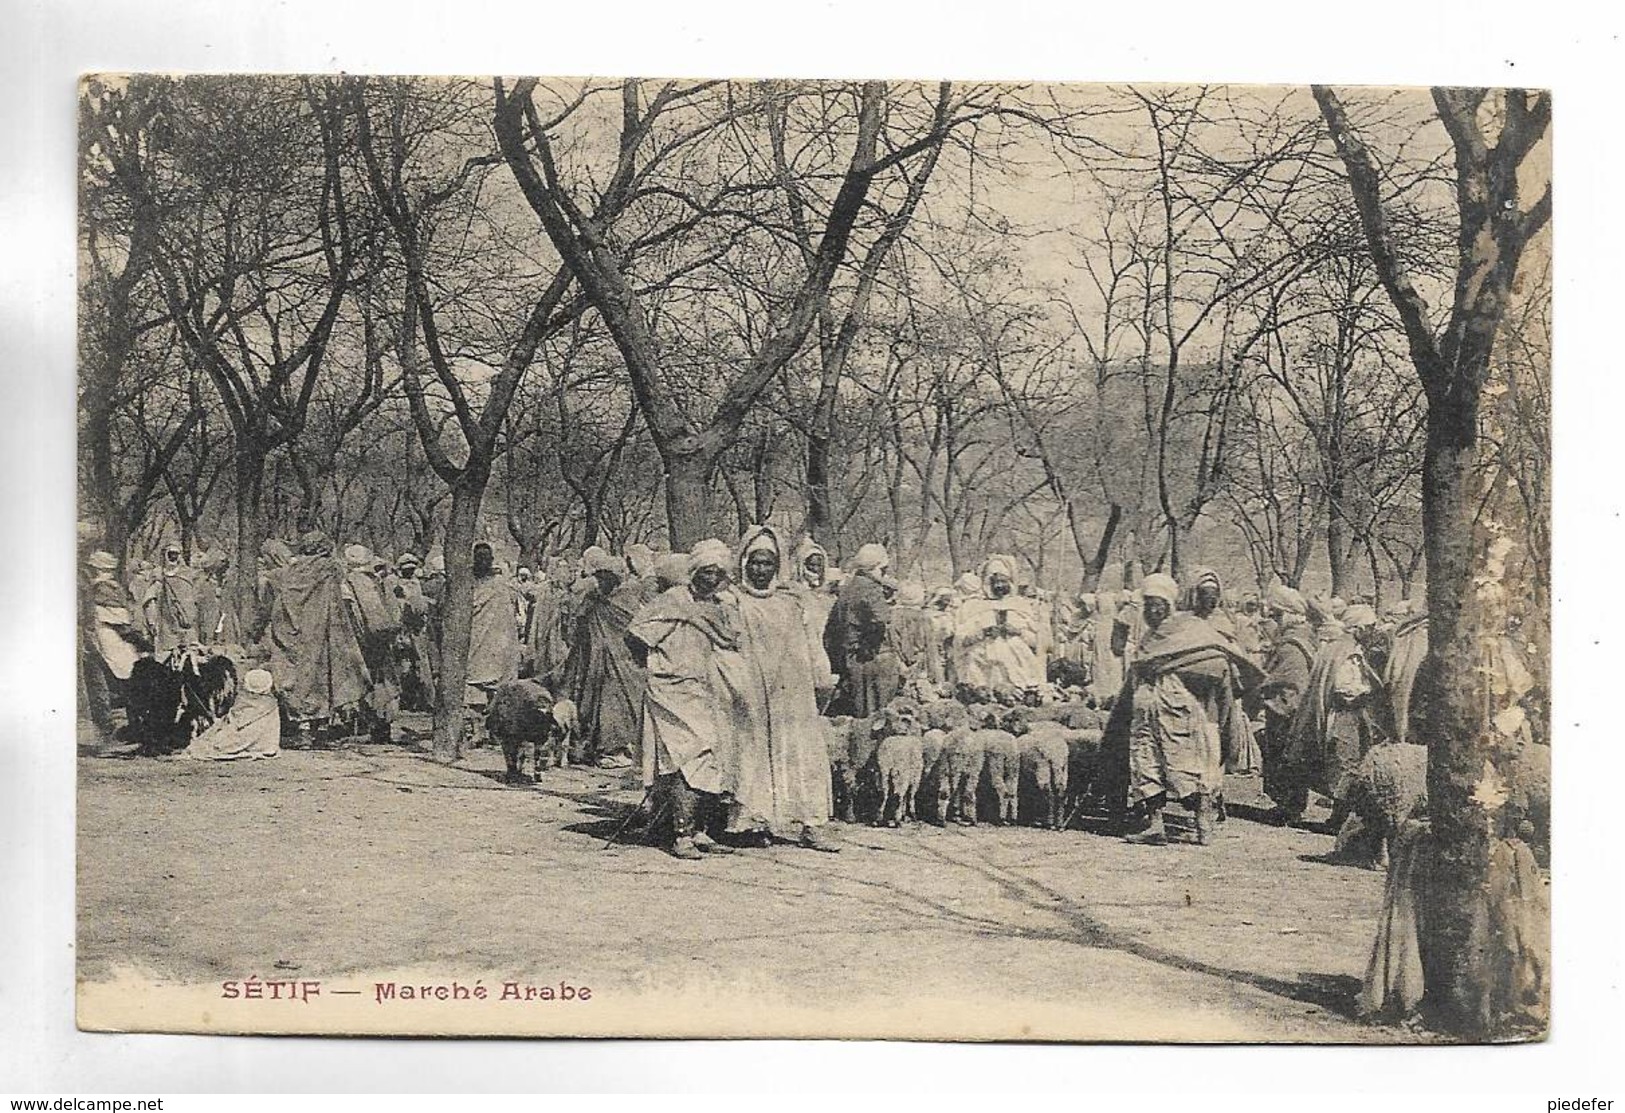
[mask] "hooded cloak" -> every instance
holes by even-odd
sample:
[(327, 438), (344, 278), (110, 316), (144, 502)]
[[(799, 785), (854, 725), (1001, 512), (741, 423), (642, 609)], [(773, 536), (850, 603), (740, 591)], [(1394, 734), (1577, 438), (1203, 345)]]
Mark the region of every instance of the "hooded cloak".
[(727, 593), (731, 625), (739, 634), (739, 653), (719, 654), (720, 677), (726, 693), (736, 753), (723, 777), (723, 788), (734, 796), (729, 825), (732, 830), (767, 830), (784, 837), (797, 837), (803, 829), (825, 823), (832, 814), (831, 780), (824, 727), (817, 704), (815, 681), (828, 676), (827, 662), (809, 628), (809, 619), (799, 594), (781, 588), (778, 577), (765, 589), (751, 587), (743, 572), (749, 553), (766, 547), (780, 556), (782, 570), (784, 550), (775, 529), (759, 525), (745, 534), (735, 567), (738, 585)]
[(301, 542), (302, 554), (292, 559), (277, 578), (269, 624), (271, 651), (270, 671), (278, 680), (278, 688), (290, 719), (326, 719), (354, 709), (366, 696), (370, 679), (346, 599), (345, 569), (331, 554), (331, 545), (319, 534), (308, 534)]
[(1199, 616), (1177, 612), (1143, 635), (1135, 660), (1132, 681), (1129, 746), (1130, 800), (1145, 801), (1161, 795), (1180, 801), (1194, 794), (1222, 794), (1224, 753), (1242, 751), (1249, 743), (1225, 736), (1241, 727), (1232, 711), (1237, 690), (1257, 686), (1259, 670), (1226, 638)]
[(893, 606), (886, 596), (885, 586), (877, 578), (887, 562), (884, 547), (871, 543), (860, 548), (852, 563), (852, 574), (842, 582), (824, 629), (823, 642), (829, 664), (843, 677), (843, 712), (867, 717), (882, 708), (896, 695), (901, 682), (901, 664), (891, 640)]
[[(625, 640), (633, 614), (641, 604), (636, 587), (621, 582), (607, 596), (599, 582), (589, 578), (578, 600), (570, 649), (561, 671), (563, 690), (569, 692), (580, 713), (580, 738), (585, 757), (595, 758), (617, 753), (630, 753), (636, 758), (645, 681), (643, 670), (635, 664)], [(588, 550), (582, 563), (590, 571), (618, 572), (621, 566), (602, 549)]]
[(686, 585), (679, 585), (657, 595), (636, 614), (629, 625), (627, 637), (647, 649), (646, 682), (640, 730), (644, 785), (654, 785), (656, 777), (678, 771), (691, 788), (712, 794), (723, 790), (725, 769), (732, 768), (736, 754), (724, 707), (717, 655), (738, 652), (738, 640), (720, 601), (695, 599)]
[(1007, 556), (991, 556), (983, 564), (976, 595), (963, 601), (956, 614), (954, 636), (956, 680), (962, 686), (1031, 690), (1044, 685), (1044, 662), (1038, 651), (1040, 643), (1039, 620), (1031, 601), (1012, 592), (996, 598), (990, 582), (996, 572), (1013, 581), (1015, 562)]

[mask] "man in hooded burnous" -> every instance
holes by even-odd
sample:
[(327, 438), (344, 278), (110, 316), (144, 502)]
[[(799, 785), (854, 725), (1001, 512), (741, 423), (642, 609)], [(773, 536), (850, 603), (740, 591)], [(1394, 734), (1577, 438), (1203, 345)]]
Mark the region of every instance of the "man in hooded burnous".
[(1150, 827), (1142, 834), (1129, 837), (1135, 841), (1161, 843), (1168, 841), (1161, 814), (1168, 804), (1178, 803), (1194, 814), (1196, 841), (1204, 845), (1211, 841), (1218, 816), (1217, 803), (1223, 791), (1223, 753), (1240, 745), (1223, 737), (1237, 720), (1228, 710), (1236, 690), (1256, 684), (1257, 671), (1230, 639), (1216, 631), (1208, 621), (1191, 612), (1175, 613), (1180, 588), (1170, 576), (1158, 572), (1145, 577), (1141, 590), (1144, 627), (1132, 666), (1128, 747), (1131, 802), (1142, 808)]
[(1333, 811), (1327, 827), (1334, 832), (1341, 828), (1347, 806), (1344, 798), (1349, 779), (1365, 752), (1378, 742), (1392, 736), (1392, 716), (1383, 684), (1368, 662), (1362, 639), (1369, 638), (1378, 620), (1374, 609), (1365, 603), (1347, 606), (1337, 620), (1336, 637), (1322, 642), (1312, 664), (1303, 697), (1294, 719), (1284, 757), (1288, 781), (1295, 786), (1298, 800), (1308, 788), (1331, 800)]
[(520, 647), (515, 617), (519, 596), (511, 580), (497, 571), (492, 545), (482, 540), (474, 545), (472, 551), (473, 589), (472, 616), (464, 694), (465, 715), (471, 736), (476, 739), (482, 736), (484, 712), (499, 685), (519, 677)]
[(89, 621), (82, 664), (88, 715), (103, 736), (111, 736), (114, 728), (111, 712), (114, 694), (129, 680), (136, 661), (149, 644), (136, 626), (126, 589), (116, 578), (117, 560), (110, 552), (96, 551), (90, 554), (88, 562), (90, 578), (83, 586)]
[(276, 597), (285, 571), (294, 559), (293, 547), (281, 539), (270, 538), (261, 543), (255, 588), (254, 611), (250, 628), (247, 632), (249, 641), (257, 644), (263, 642), (269, 633), (272, 616), (276, 608)]
[(673, 857), (696, 860), (705, 854), (732, 852), (713, 837), (727, 821), (721, 801), (725, 771), (734, 756), (727, 715), (723, 714), (717, 655), (736, 652), (739, 643), (716, 593), (727, 584), (731, 552), (723, 542), (713, 539), (699, 543), (687, 560), (687, 583), (660, 592), (641, 608), (628, 627), (627, 642), (635, 661), (648, 672), (642, 712), (641, 743), (644, 782), (659, 802), (655, 810), (671, 814)]
[(300, 538), (299, 553), (277, 577), (268, 632), (271, 653), (270, 670), (275, 678), (285, 716), (297, 726), (299, 742), (308, 746), (315, 728), (352, 715), (368, 694), (370, 678), (345, 598), (346, 570), (334, 556), (332, 542), (321, 531), (311, 531)]
[(1422, 666), (1428, 654), (1428, 614), (1424, 611), (1417, 614), (1410, 600), (1402, 600), (1392, 609), (1395, 625), (1383, 667), (1383, 679), (1391, 704), (1395, 740), (1402, 743), (1411, 740), (1410, 722), (1412, 698)]
[(397, 608), (400, 626), (395, 645), (395, 660), (400, 683), (401, 705), (404, 710), (422, 712), (433, 711), (435, 702), (435, 681), (431, 669), (431, 649), (429, 643), (430, 604), (418, 575), (420, 560), (409, 550), (396, 558), (395, 575), (387, 580), (387, 589)]
[[(1235, 646), (1240, 654), (1256, 665), (1253, 654), (1241, 642), (1234, 617), (1223, 605), (1223, 583), (1217, 572), (1209, 567), (1192, 568), (1192, 585), (1187, 595), (1185, 609), (1200, 618)], [(1229, 700), (1225, 706), (1225, 714), (1236, 716), (1236, 721), (1224, 733), (1224, 737), (1240, 745), (1241, 749), (1227, 749), (1224, 755), (1224, 769), (1231, 773), (1249, 773), (1262, 769), (1262, 759), (1260, 749), (1240, 700)]]
[(146, 630), (152, 642), (155, 655), (162, 657), (179, 648), (198, 643), (197, 618), (197, 593), (193, 572), (182, 560), (182, 553), (179, 543), (169, 540), (163, 546), (158, 574), (148, 585), (141, 603)]
[(736, 750), (731, 769), (725, 771), (723, 788), (734, 796), (729, 830), (795, 841), (808, 848), (836, 852), (821, 830), (834, 813), (824, 725), (819, 714), (819, 691), (834, 682), (810, 617), (799, 595), (778, 583), (784, 550), (776, 530), (758, 525), (746, 533), (739, 550), (738, 582), (725, 601), (731, 611), (730, 626), (739, 632), (739, 653), (719, 655), (722, 681), (728, 693)]
[(562, 690), (568, 693), (579, 709), (581, 760), (594, 761), (602, 768), (626, 768), (641, 764), (636, 754), (645, 681), (644, 673), (633, 660), (625, 641), (631, 619), (640, 605), (640, 587), (625, 584), (625, 563), (594, 546), (583, 556), (583, 569), (590, 580), (580, 599), (569, 655), (562, 668)]
[(836, 598), (829, 579), (830, 568), (827, 551), (811, 537), (805, 537), (796, 548), (796, 574), (790, 586), (802, 596), (811, 617), (813, 625), (822, 637)]
[(229, 602), (225, 580), (231, 561), (221, 547), (194, 554), (193, 580), (197, 599), (196, 636), (201, 644), (222, 649), (242, 646), (244, 641), (235, 608)]
[(1045, 682), (1043, 661), (1038, 652), (1039, 640), (1038, 618), (1030, 602), (1015, 593), (1015, 563), (1009, 556), (990, 556), (982, 567), (978, 593), (961, 603), (956, 619), (954, 640), (957, 684), (975, 689), (1034, 691)]
[(1307, 786), (1295, 778), (1287, 760), (1294, 722), (1310, 683), (1311, 668), (1318, 652), (1315, 634), (1308, 622), (1308, 603), (1299, 591), (1280, 583), (1270, 586), (1265, 597), (1265, 619), (1274, 635), (1264, 664), (1264, 680), (1252, 695), (1263, 714), (1263, 729), (1260, 737), (1264, 793), (1275, 803), (1274, 820), (1282, 824), (1298, 820), (1307, 805)]
[(358, 642), (368, 669), (370, 685), (357, 726), (367, 731), (374, 741), (385, 743), (392, 741), (392, 729), (400, 709), (400, 691), (394, 651), (396, 638), (400, 628), (399, 609), (385, 593), (385, 586), (375, 571), (376, 561), (367, 546), (354, 544), (345, 548), (346, 575), (344, 594)]
[(844, 678), (847, 712), (856, 716), (870, 716), (884, 707), (898, 694), (903, 670), (890, 638), (892, 611), (885, 574), (890, 562), (885, 547), (873, 543), (862, 546), (854, 556), (823, 635), (826, 658)]

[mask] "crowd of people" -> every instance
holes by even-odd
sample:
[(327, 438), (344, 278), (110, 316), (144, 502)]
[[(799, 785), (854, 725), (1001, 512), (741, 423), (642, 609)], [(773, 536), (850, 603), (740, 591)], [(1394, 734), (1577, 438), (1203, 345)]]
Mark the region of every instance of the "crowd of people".
[[(681, 554), (635, 545), (509, 569), (485, 541), (472, 547), (472, 617), (462, 702), (468, 735), (477, 742), (502, 686), (526, 677), (574, 709), (568, 760), (611, 769), (639, 769), (655, 803), (671, 817), (671, 850), (681, 858), (728, 851), (743, 838), (783, 838), (817, 849), (834, 849), (823, 829), (834, 812), (827, 726), (831, 718), (877, 720), (899, 701), (955, 700), (972, 708), (1078, 703), (1101, 712), (1107, 800), (1136, 841), (1167, 842), (1187, 826), (1205, 844), (1224, 815), (1224, 773), (1260, 771), (1278, 822), (1299, 822), (1314, 792), (1330, 800), (1334, 829), (1347, 817), (1351, 776), (1374, 745), (1408, 741), (1410, 696), (1426, 652), (1426, 619), (1402, 601), (1381, 617), (1368, 599), (1309, 598), (1285, 584), (1231, 599), (1214, 570), (1190, 569), (1184, 588), (1166, 573), (1124, 574), (1132, 588), (1060, 598), (1024, 582), (1016, 559), (996, 553), (949, 585), (894, 579), (885, 547), (865, 544), (839, 569), (821, 545), (761, 525), (731, 545), (712, 538)], [(289, 745), (319, 748), (335, 735), (394, 740), (401, 711), (432, 711), (443, 675), (445, 562), (404, 552), (392, 561), (314, 530), (293, 541), (266, 540), (250, 606), (226, 606), (228, 559), (213, 549), (184, 562), (179, 544), (164, 543), (155, 563), (131, 560), (121, 582), (113, 554), (90, 553), (84, 592), (86, 702), (93, 722), (110, 733), (118, 691), (142, 656), (164, 660), (208, 649), (252, 666), (256, 730), (265, 731), (270, 694)], [(1189, 818), (1165, 823), (1170, 808)]]

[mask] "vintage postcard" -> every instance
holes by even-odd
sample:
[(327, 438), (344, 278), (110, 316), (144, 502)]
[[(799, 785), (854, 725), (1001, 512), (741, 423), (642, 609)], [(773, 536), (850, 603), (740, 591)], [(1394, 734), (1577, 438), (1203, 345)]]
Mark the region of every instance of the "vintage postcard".
[(84, 77), (79, 93), (79, 477), (78, 1024), (85, 1030), (214, 1033), (1336, 1043), (1509, 1042), (1544, 1038), (1550, 1019), (1550, 94), (1526, 89), (110, 74)]

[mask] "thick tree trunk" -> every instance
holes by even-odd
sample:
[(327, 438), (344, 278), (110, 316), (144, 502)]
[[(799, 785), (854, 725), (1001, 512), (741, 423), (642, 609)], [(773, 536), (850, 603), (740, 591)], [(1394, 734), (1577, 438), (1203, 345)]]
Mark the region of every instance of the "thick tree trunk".
[(476, 537), (478, 519), (489, 474), (489, 467), (477, 467), (472, 460), (452, 488), (451, 506), (443, 541), (447, 581), (441, 608), (441, 669), (433, 726), (432, 751), (436, 760), (449, 762), (461, 756), (467, 660), (471, 642), (473, 582), (471, 554)]
[(1420, 926), (1428, 1012), (1439, 1027), (1473, 1039), (1508, 1034), (1508, 1026), (1539, 1019), (1543, 1005), (1528, 1015), (1506, 1015), (1495, 1003), (1506, 998), (1508, 972), (1483, 952), (1482, 911), (1495, 886), (1491, 859), (1509, 789), (1516, 792), (1515, 752), (1492, 727), (1491, 717), (1502, 708), (1488, 654), (1507, 624), (1501, 592), (1474, 583), (1484, 568), (1491, 535), (1475, 526), (1481, 483), (1476, 467), (1476, 400), (1432, 411), (1424, 467), (1424, 535), (1428, 576), (1429, 660), (1419, 679), (1418, 699), (1425, 717), (1432, 852), (1426, 883), (1427, 909)]
[(266, 539), (267, 529), (263, 495), (266, 452), (240, 433), (235, 460), (235, 499), (236, 547), (228, 582), (230, 598), (225, 602), (232, 607), (241, 631), (252, 631), (256, 624), (259, 549)]
[(1524, 247), (1550, 217), (1551, 184), (1527, 210), (1519, 202), (1519, 169), (1548, 129), (1551, 97), (1510, 89), (1501, 93), (1501, 128), (1492, 146), (1481, 128), (1486, 90), (1435, 88), (1432, 97), (1455, 149), (1459, 255), (1454, 302), (1443, 336), (1435, 334), (1426, 307), (1402, 261), (1384, 205), (1382, 175), (1335, 93), (1319, 85), (1313, 89), (1345, 167), (1377, 270), (1404, 325), (1413, 361), (1429, 402), (1423, 481), (1423, 530), (1428, 582), (1429, 651), (1413, 702), (1424, 715), (1431, 824), (1419, 928), (1425, 983), (1424, 1005), (1436, 1025), (1467, 1038), (1496, 1038), (1543, 1026), (1548, 1014), (1543, 975), (1550, 958), (1525, 936), (1485, 941), (1486, 907), (1517, 915), (1510, 902), (1525, 898), (1495, 876), (1504, 807), (1516, 789), (1513, 757), (1497, 716), (1511, 711), (1516, 695), (1497, 679), (1493, 655), (1507, 629), (1506, 597), (1529, 586), (1500, 584), (1508, 542), (1496, 522), (1478, 520), (1480, 481), (1476, 473), (1478, 406), (1494, 341)]
[(1346, 598), (1349, 585), (1349, 573), (1348, 564), (1349, 548), (1345, 523), (1338, 508), (1344, 495), (1342, 481), (1336, 480), (1329, 487), (1328, 494), (1332, 507), (1327, 519), (1326, 536), (1327, 550), (1331, 579), (1331, 595)]
[(713, 460), (704, 452), (684, 453), (669, 451), (666, 455), (666, 492), (669, 540), (672, 551), (687, 551), (709, 534), (712, 518), (712, 496), (709, 481)]
[(90, 467), (88, 495), (94, 504), (92, 508), (81, 508), (81, 516), (88, 509), (92, 510), (101, 523), (105, 547), (122, 561), (124, 540), (127, 534), (123, 521), (114, 466), (111, 432), (111, 415), (100, 401), (87, 399), (85, 416), (81, 432), (82, 450), (88, 450)]

